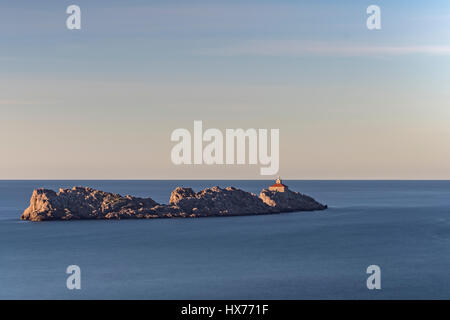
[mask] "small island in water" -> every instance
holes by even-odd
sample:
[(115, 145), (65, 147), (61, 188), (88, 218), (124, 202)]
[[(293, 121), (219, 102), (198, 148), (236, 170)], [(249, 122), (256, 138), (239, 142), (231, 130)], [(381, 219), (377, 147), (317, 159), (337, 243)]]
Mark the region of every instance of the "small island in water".
[(230, 216), (272, 214), (287, 212), (302, 211), (325, 210), (327, 206), (319, 203), (309, 196), (292, 191), (282, 183), (281, 179), (277, 179), (276, 183), (267, 189), (263, 189), (259, 196), (233, 187), (221, 188), (217, 187), (207, 188), (196, 193), (190, 188), (177, 187), (171, 194), (169, 204), (160, 204), (149, 198), (142, 198), (130, 196), (123, 196), (86, 187), (74, 187), (70, 189), (62, 189), (58, 192), (46, 189), (38, 189), (34, 190), (28, 207), (21, 216), (22, 220), (38, 221), (59, 220), (94, 219), (140, 219), (186, 217)]

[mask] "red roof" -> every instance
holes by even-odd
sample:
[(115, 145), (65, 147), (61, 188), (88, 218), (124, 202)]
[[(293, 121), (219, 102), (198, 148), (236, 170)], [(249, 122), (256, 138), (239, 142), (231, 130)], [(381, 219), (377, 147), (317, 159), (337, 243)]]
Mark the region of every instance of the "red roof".
[(286, 185), (277, 183), (270, 186), (271, 187), (286, 187)]

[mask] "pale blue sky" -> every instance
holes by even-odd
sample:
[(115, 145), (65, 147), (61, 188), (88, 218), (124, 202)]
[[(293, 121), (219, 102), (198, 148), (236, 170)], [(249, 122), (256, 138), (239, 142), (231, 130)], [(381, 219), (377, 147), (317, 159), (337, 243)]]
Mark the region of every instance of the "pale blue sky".
[[(181, 127), (192, 129), (193, 120), (203, 120), (206, 127), (227, 128), (279, 128), (281, 141), (281, 174), (287, 178), (332, 179), (398, 178), (403, 179), (450, 179), (449, 87), (450, 83), (450, 1), (440, 1), (116, 1), (18, 1), (1, 1), (0, 10), (0, 142), (3, 156), (0, 160), (0, 179), (25, 178), (135, 178), (259, 178), (259, 166), (230, 167), (175, 167), (170, 161), (170, 132)], [(82, 11), (82, 30), (70, 31), (65, 28), (66, 6), (78, 4)], [(365, 9), (372, 4), (380, 5), (382, 15), (382, 31), (367, 31)]]

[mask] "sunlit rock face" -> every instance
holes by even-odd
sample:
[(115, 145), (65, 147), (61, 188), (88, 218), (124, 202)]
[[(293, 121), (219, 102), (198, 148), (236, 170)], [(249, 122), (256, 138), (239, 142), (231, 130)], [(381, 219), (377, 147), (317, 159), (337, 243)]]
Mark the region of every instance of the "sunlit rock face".
[(33, 191), (28, 208), (23, 213), (20, 219), (34, 221), (86, 219), (140, 219), (186, 217), (229, 216), (270, 214), (283, 212), (298, 211), (322, 210), (327, 208), (309, 197), (289, 190), (284, 192), (272, 191), (264, 189), (259, 196), (233, 187), (221, 188), (217, 187), (207, 188), (196, 193), (190, 188), (176, 188), (171, 194), (169, 204), (159, 204), (150, 198), (141, 198), (110, 193), (85, 187), (75, 187), (71, 189), (62, 189), (58, 192), (46, 189), (37, 189)]
[(38, 189), (34, 190), (30, 201), (30, 205), (24, 212), (21, 217), (22, 220), (30, 220), (34, 221), (53, 220), (87, 219), (122, 218), (132, 217), (142, 212), (142, 214), (159, 204), (149, 198), (144, 199), (130, 196), (121, 196), (121, 195), (83, 187), (75, 187), (71, 189), (62, 189), (57, 193), (52, 190), (44, 189)]
[(260, 198), (264, 203), (273, 208), (278, 212), (306, 211), (321, 210), (327, 209), (326, 205), (321, 204), (312, 198), (306, 195), (301, 194), (290, 190), (286, 190), (281, 192), (274, 190), (263, 189), (260, 194)]
[(265, 204), (254, 194), (232, 187), (228, 187), (224, 189), (217, 187), (208, 188), (196, 193), (190, 188), (178, 188), (173, 191), (170, 200), (170, 204), (176, 205), (183, 211), (189, 214), (195, 214), (208, 216), (209, 215), (219, 216), (224, 215), (238, 215), (261, 214), (267, 214), (276, 212), (271, 207)]

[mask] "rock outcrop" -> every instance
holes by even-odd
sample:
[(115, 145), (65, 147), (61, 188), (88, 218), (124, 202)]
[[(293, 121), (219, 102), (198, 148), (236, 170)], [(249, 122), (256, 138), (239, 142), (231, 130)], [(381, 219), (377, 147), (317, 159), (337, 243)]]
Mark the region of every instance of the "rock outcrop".
[(58, 192), (46, 189), (38, 189), (34, 190), (30, 201), (30, 205), (23, 213), (20, 219), (34, 221), (85, 219), (111, 219), (191, 217), (223, 216), (271, 214), (283, 212), (321, 210), (328, 208), (309, 197), (293, 191), (282, 192), (263, 190), (259, 197), (254, 194), (232, 187), (228, 187), (224, 189), (217, 187), (208, 188), (196, 193), (190, 188), (176, 188), (171, 194), (169, 204), (159, 204), (150, 198), (141, 198), (110, 193), (83, 187), (75, 187), (71, 189), (62, 189)]
[(259, 198), (266, 204), (271, 207), (277, 212), (284, 212), (305, 211), (322, 210), (327, 209), (327, 206), (319, 203), (309, 196), (288, 190), (281, 192), (263, 189), (260, 194)]
[(30, 220), (34, 221), (53, 220), (88, 219), (129, 218), (134, 218), (136, 215), (145, 213), (151, 210), (159, 204), (149, 198), (144, 199), (130, 196), (122, 196), (118, 194), (104, 192), (90, 188), (79, 187), (75, 187), (71, 189), (61, 189), (57, 194), (54, 190), (42, 189), (34, 190), (30, 201), (30, 205), (24, 212), (21, 217), (22, 220)]
[(228, 187), (223, 189), (217, 187), (208, 188), (196, 193), (190, 188), (176, 188), (172, 193), (170, 199), (170, 204), (177, 206), (184, 212), (190, 215), (192, 214), (200, 216), (211, 216), (234, 215), (266, 214), (276, 212), (272, 208), (261, 201), (256, 195), (233, 187)]

